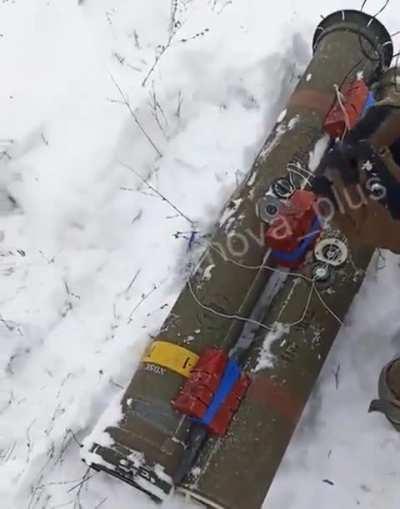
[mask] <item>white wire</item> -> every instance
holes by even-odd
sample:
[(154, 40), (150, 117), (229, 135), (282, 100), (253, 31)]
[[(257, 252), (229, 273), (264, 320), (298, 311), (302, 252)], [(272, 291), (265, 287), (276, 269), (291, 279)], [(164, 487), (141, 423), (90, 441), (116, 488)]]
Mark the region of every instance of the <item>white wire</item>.
[(344, 322), (338, 316), (329, 306), (323, 298), (320, 292), (316, 287), (315, 289), (316, 293), (321, 303), (324, 307), (331, 315), (332, 317), (336, 319), (341, 326), (344, 326)]
[(302, 278), (308, 281), (312, 282), (312, 279), (308, 278), (304, 275), (300, 273), (291, 272), (287, 272), (282, 269), (264, 264), (264, 263), (260, 265), (256, 266), (246, 265), (241, 263), (237, 261), (232, 258), (228, 257), (215, 246), (214, 247), (211, 243), (210, 248), (216, 252), (223, 258), (233, 264), (245, 269), (254, 270), (266, 269), (276, 273), (285, 274), (292, 277), (297, 277)]
[[(222, 257), (226, 260), (235, 265), (250, 270), (258, 270), (265, 269), (277, 273), (286, 275), (295, 278), (300, 278), (311, 284), (311, 290), (301, 319), (291, 324), (283, 324), (291, 327), (297, 325), (303, 322), (311, 303), (313, 293), (315, 292), (324, 308), (330, 313), (332, 317), (336, 319), (341, 326), (345, 324), (330, 307), (323, 298), (315, 283), (315, 280), (301, 273), (289, 272), (288, 273), (284, 270), (264, 264), (257, 266), (251, 266), (243, 264), (233, 259), (228, 257), (219, 250), (215, 246), (211, 245), (210, 248), (217, 252)], [(202, 303), (195, 293), (189, 279), (188, 283), (189, 289), (195, 301), (204, 309), (222, 318), (229, 319), (236, 319), (245, 322), (252, 323), (260, 326), (265, 329), (269, 330), (273, 329), (260, 322), (236, 315), (230, 315), (216, 311), (216, 310)]]
[(294, 173), (297, 175), (310, 186), (312, 186), (312, 184), (309, 177), (306, 176), (301, 174), (297, 169), (295, 171), (293, 168), (289, 168), (288, 166), (288, 172), (290, 173)]
[(314, 178), (315, 176), (314, 172), (304, 167), (299, 164), (297, 164), (294, 162), (290, 162), (287, 164), (287, 168), (289, 169), (292, 167), (294, 167), (297, 171), (306, 173), (307, 174), (311, 177)]
[(250, 323), (258, 326), (266, 330), (271, 331), (272, 329), (271, 327), (264, 324), (258, 321), (235, 314), (232, 315), (220, 312), (202, 303), (195, 293), (190, 278), (189, 278), (187, 282), (190, 292), (192, 296), (195, 301), (200, 307), (208, 312), (212, 313), (212, 314), (221, 318), (241, 321), (246, 323)]
[[(346, 127), (346, 128), (348, 132), (351, 128), (350, 118), (349, 117), (343, 102), (343, 95), (340, 90), (338, 85), (334, 83), (335, 93), (336, 91), (337, 100), (342, 111), (344, 115)], [(342, 136), (344, 137), (345, 132)]]
[(308, 311), (310, 307), (315, 287), (315, 283), (313, 280), (310, 290), (309, 295), (307, 299), (305, 307), (300, 319), (294, 322), (290, 323), (285, 323), (282, 325), (289, 327), (289, 328), (297, 326), (303, 323), (306, 317)]

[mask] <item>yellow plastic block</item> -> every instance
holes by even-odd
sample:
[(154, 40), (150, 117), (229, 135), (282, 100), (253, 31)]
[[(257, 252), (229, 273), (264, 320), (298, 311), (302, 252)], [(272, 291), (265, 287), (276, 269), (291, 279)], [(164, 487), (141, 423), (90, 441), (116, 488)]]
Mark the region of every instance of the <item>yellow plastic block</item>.
[(187, 378), (189, 377), (192, 370), (196, 365), (199, 359), (198, 355), (182, 347), (167, 341), (155, 341), (150, 347), (150, 348), (143, 360), (144, 363), (151, 363), (166, 368), (179, 374)]

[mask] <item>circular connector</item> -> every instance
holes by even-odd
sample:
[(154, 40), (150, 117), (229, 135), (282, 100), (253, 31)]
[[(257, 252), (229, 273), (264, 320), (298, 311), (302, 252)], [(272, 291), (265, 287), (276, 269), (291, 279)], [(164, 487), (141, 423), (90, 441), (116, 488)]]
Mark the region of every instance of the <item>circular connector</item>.
[(369, 195), (376, 199), (377, 200), (382, 200), (387, 195), (387, 191), (386, 187), (382, 184), (381, 180), (377, 177), (375, 178), (371, 178), (368, 182), (368, 189)]
[(294, 193), (296, 189), (289, 180), (288, 178), (282, 177), (275, 180), (271, 185), (271, 190), (277, 198), (284, 200), (289, 200)]
[(320, 262), (336, 268), (340, 267), (345, 264), (348, 258), (349, 253), (348, 248), (345, 243), (341, 240), (337, 238), (331, 237), (333, 238), (326, 238), (317, 243), (315, 248), (314, 253), (316, 260)]
[(260, 219), (266, 223), (270, 223), (275, 220), (279, 213), (281, 207), (281, 203), (279, 199), (272, 195), (268, 195), (258, 200), (257, 205), (257, 214)]
[(322, 289), (326, 289), (332, 286), (335, 278), (333, 269), (328, 264), (319, 262), (315, 262), (311, 268), (311, 277), (313, 281), (317, 286), (318, 288)]

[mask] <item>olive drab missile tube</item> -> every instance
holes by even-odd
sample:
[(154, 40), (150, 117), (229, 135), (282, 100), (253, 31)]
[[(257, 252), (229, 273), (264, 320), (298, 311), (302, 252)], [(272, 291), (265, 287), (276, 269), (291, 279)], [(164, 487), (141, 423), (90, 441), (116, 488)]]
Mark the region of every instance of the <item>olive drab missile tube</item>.
[[(89, 466), (117, 477), (149, 495), (154, 501), (161, 502), (173, 491), (181, 492), (208, 507), (227, 509), (257, 509), (261, 507), (309, 396), (343, 319), (360, 285), (373, 252), (348, 243), (337, 231), (316, 229), (310, 214), (310, 192), (304, 190), (316, 165), (310, 164), (310, 154), (327, 147), (329, 139), (325, 129), (327, 116), (335, 106), (340, 90), (359, 79), (369, 88), (390, 65), (393, 55), (392, 41), (386, 29), (377, 19), (362, 12), (347, 10), (333, 13), (322, 21), (315, 32), (312, 60), (289, 100), (285, 112), (267, 139), (245, 181), (227, 204), (218, 228), (196, 270), (183, 290), (156, 338), (151, 343), (121, 401), (121, 417), (87, 439), (82, 455)], [(269, 217), (292, 195), (304, 212), (296, 224), (302, 233), (301, 246), (285, 246), (286, 252), (281, 253), (266, 230)], [(184, 476), (177, 474), (189, 457), (189, 468)], [(191, 433), (202, 438), (197, 444)], [(198, 435), (201, 425), (206, 431)], [(196, 453), (188, 456), (193, 446)]]

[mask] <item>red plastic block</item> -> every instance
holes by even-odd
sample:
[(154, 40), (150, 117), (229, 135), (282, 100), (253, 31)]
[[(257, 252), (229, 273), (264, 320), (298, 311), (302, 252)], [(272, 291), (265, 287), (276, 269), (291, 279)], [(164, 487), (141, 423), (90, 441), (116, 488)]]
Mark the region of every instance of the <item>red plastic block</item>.
[[(337, 101), (327, 116), (324, 127), (327, 133), (334, 138), (342, 137), (348, 127), (351, 129), (356, 125), (362, 114), (368, 97), (369, 92), (368, 88), (363, 80), (357, 80), (344, 87), (341, 92), (343, 96), (342, 102), (343, 106)], [(343, 109), (346, 111), (346, 115), (343, 110)], [(350, 125), (347, 126), (347, 121)]]
[(174, 408), (183, 414), (200, 420), (207, 410), (218, 388), (228, 360), (227, 354), (223, 351), (215, 349), (208, 349), (200, 358), (197, 364), (193, 370), (190, 377), (185, 383), (176, 399), (171, 402)]
[(233, 390), (226, 399), (213, 420), (208, 427), (209, 432), (219, 436), (224, 436), (227, 432), (230, 426), (231, 422), (241, 403), (251, 383), (251, 379), (249, 375), (242, 375), (242, 376), (235, 385)]
[(297, 190), (286, 205), (282, 207), (281, 212), (266, 232), (266, 245), (276, 251), (285, 252), (289, 253), (295, 250), (310, 231), (316, 218), (316, 209), (315, 205), (316, 197), (311, 191)]

